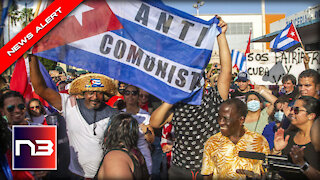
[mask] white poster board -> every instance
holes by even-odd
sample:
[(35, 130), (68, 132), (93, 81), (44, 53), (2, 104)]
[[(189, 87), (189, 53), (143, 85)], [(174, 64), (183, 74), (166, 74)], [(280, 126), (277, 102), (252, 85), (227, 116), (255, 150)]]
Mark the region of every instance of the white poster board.
[[(305, 69), (304, 62), (303, 64), (304, 53), (302, 48), (298, 48), (292, 52), (279, 52), (257, 53), (247, 53), (247, 70), (250, 79), (252, 83), (260, 85), (282, 85), (281, 81), (282, 77), (286, 74), (292, 74), (298, 79), (299, 74)], [(310, 59), (309, 64), (309, 69), (314, 69), (320, 72), (320, 57), (319, 51), (306, 51)]]

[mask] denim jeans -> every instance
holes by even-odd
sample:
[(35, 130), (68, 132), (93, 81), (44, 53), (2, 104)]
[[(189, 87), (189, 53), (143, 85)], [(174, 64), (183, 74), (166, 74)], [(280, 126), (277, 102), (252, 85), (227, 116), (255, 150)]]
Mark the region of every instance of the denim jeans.
[(161, 137), (157, 137), (156, 135), (154, 142), (153, 143), (154, 150), (153, 148), (152, 155), (152, 164), (153, 162), (152, 170), (152, 174), (151, 179), (154, 180), (164, 180), (168, 179), (167, 162), (166, 155), (167, 154), (163, 153), (160, 143)]

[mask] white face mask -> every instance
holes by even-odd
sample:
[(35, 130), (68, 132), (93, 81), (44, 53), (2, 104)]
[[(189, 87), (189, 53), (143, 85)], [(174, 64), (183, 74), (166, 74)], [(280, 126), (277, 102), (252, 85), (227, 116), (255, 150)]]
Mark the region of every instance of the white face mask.
[(274, 115), (274, 116), (277, 120), (281, 122), (284, 116), (284, 112), (280, 111), (277, 111)]
[(250, 100), (252, 101), (247, 102), (247, 107), (249, 111), (255, 112), (259, 110), (260, 108), (260, 101), (254, 100)]

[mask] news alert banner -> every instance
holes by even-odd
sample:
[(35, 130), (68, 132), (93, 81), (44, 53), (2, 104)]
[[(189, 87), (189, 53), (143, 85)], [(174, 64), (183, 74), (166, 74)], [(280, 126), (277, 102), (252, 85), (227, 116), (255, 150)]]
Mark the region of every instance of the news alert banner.
[[(13, 163), (13, 170), (56, 170), (57, 168), (56, 136), (56, 126), (50, 126), (46, 127), (42, 126), (21, 126), (13, 128)], [(55, 0), (39, 15), (32, 21), (10, 41), (0, 49), (0, 60), (1, 64), (0, 69), (0, 75), (34, 45), (55, 26), (84, 0)]]
[(32, 21), (20, 32), (16, 36), (0, 49), (0, 60), (1, 64), (0, 69), (0, 75), (17, 60), (35, 44), (55, 26), (84, 0), (71, 0), (73, 1), (65, 0), (55, 0), (39, 15)]

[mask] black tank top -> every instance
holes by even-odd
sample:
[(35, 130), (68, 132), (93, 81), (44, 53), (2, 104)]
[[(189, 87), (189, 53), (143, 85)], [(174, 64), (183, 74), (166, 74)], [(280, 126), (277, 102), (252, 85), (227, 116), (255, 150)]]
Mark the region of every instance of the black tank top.
[[(308, 143), (304, 145), (297, 145), (301, 148), (303, 146), (307, 147), (304, 150), (304, 157), (305, 161), (309, 163), (311, 166), (319, 171), (320, 169), (320, 153), (315, 151), (314, 147), (310, 141), (309, 143)], [(291, 148), (295, 145), (294, 138), (297, 133), (297, 131), (289, 131), (284, 135), (290, 135), (290, 137), (288, 141), (288, 145), (282, 150), (283, 154), (288, 156), (290, 162), (292, 163), (292, 160), (290, 154)], [(284, 178), (287, 179), (295, 179), (299, 180), (308, 179), (303, 173), (298, 171), (297, 173), (289, 172), (283, 172), (281, 170), (279, 174)]]
[[(105, 157), (109, 152), (116, 150), (122, 151), (128, 154), (132, 161), (134, 166), (134, 170), (132, 173), (134, 179), (138, 180), (142, 179), (143, 180), (147, 180), (149, 179), (149, 175), (145, 160), (143, 156), (139, 150), (137, 149), (131, 149), (131, 150), (129, 153), (127, 149), (123, 148), (116, 148), (106, 151), (106, 152), (104, 156)], [(102, 165), (104, 159), (103, 157), (98, 170), (94, 178), (94, 179), (98, 179), (98, 173)]]

